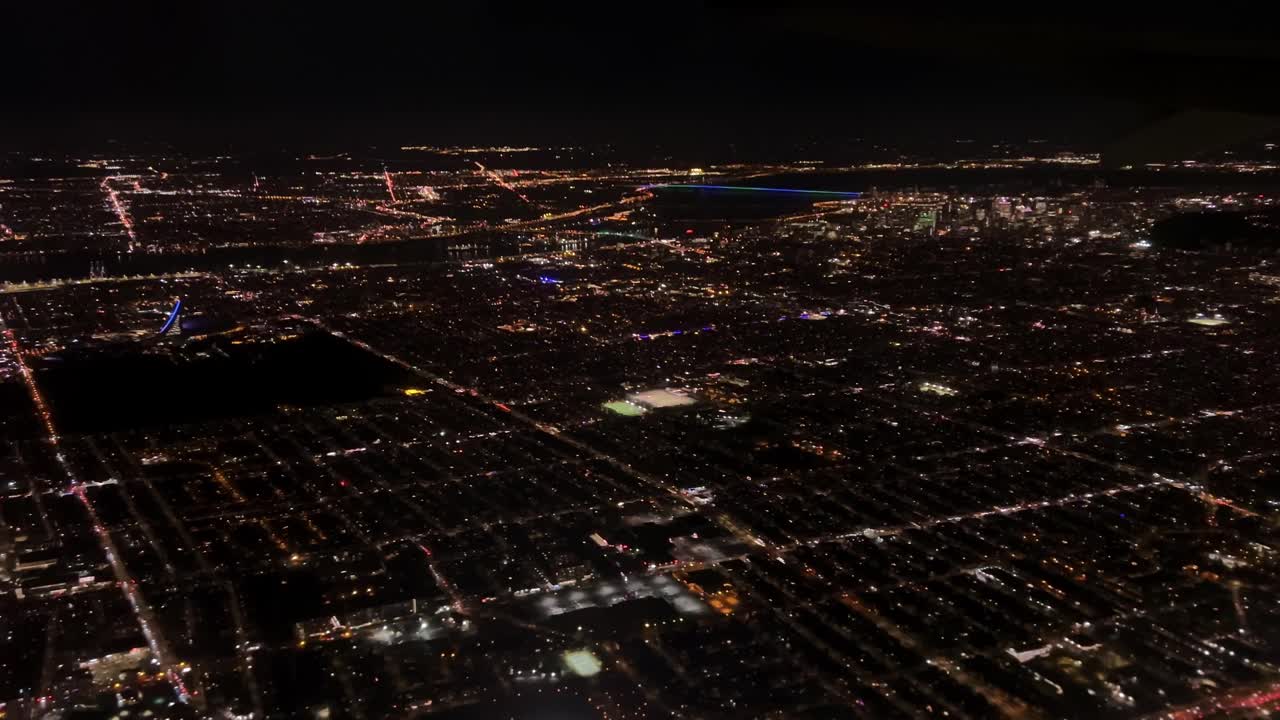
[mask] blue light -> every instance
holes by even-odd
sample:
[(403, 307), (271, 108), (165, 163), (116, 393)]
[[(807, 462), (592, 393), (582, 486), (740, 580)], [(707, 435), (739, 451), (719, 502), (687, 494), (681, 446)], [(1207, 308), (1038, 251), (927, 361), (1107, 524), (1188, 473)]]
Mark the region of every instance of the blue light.
[(182, 301), (180, 298), (176, 303), (166, 321), (159, 331), (160, 336), (167, 333), (176, 322), (182, 307)]
[(796, 194), (859, 197), (864, 193), (859, 192), (782, 188), (701, 184), (668, 183), (663, 184), (647, 185), (644, 189), (656, 188), (697, 189), (760, 192), (767, 192)]
[(538, 281), (543, 284), (560, 284), (563, 282), (561, 280), (548, 276), (539, 276)]

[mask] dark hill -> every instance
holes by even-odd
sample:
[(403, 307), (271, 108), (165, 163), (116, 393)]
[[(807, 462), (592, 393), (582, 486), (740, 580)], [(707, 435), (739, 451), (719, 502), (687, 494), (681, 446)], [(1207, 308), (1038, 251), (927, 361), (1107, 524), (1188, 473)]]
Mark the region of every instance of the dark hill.
[(1259, 212), (1207, 212), (1178, 214), (1156, 223), (1152, 230), (1151, 240), (1154, 246), (1181, 250), (1206, 251), (1275, 252), (1280, 249), (1280, 210), (1268, 210)]

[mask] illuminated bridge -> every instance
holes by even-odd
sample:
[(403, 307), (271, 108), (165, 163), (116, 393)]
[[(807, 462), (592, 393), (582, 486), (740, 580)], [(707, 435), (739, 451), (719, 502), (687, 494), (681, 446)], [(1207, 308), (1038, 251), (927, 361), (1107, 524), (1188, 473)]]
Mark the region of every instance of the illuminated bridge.
[(157, 335), (165, 335), (175, 324), (178, 320), (182, 307), (182, 300), (180, 299), (176, 301), (176, 302), (162, 328), (158, 331)]

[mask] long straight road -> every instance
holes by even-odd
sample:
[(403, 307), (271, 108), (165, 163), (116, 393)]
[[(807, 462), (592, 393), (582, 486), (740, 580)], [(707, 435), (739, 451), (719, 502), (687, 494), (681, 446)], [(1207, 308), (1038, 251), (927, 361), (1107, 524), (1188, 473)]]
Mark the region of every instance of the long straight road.
[(40, 392), (33, 373), (23, 358), (20, 345), (15, 334), (0, 319), (0, 333), (5, 336), (47, 435), (47, 439), (59, 466), (68, 481), (68, 490), (82, 502), (91, 521), (92, 529), (111, 568), (115, 581), (122, 591), (148, 644), (153, 656), (167, 676), (181, 702), (190, 703), (203, 710), (205, 701), (199, 694), (189, 692), (182, 677), (181, 666), (174, 656), (153, 610), (138, 588), (138, 584), (123, 561), (113, 539), (101, 520), (86, 492), (86, 485), (78, 479), (60, 447), (60, 440), (50, 412)]

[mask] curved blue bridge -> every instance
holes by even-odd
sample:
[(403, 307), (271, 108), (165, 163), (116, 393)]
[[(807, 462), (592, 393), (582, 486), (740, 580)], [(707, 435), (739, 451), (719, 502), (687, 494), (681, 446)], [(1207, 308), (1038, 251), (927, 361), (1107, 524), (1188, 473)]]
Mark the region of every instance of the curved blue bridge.
[(158, 335), (164, 335), (171, 329), (178, 320), (182, 307), (182, 301), (180, 298), (175, 304), (170, 313), (162, 328), (158, 331)]

